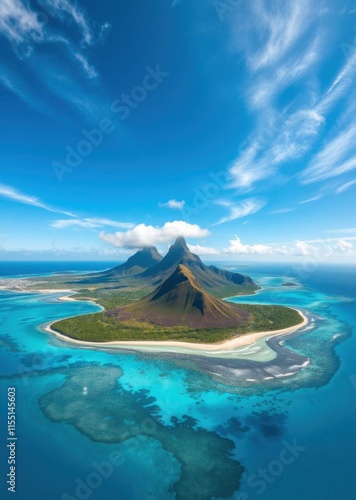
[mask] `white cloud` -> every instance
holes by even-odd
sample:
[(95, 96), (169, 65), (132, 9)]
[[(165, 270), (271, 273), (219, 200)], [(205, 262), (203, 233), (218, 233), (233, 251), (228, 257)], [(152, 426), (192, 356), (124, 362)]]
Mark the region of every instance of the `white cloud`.
[(314, 110), (305, 108), (286, 115), (273, 111), (264, 114), (264, 120), (260, 122), (256, 137), (252, 142), (229, 167), (231, 179), (230, 187), (240, 189), (244, 191), (250, 191), (256, 183), (267, 178), (272, 178), (282, 165), (289, 161), (298, 159), (307, 153), (318, 136), (320, 129), (324, 123), (324, 118)]
[[(97, 25), (90, 20), (84, 9), (79, 6), (75, 0), (41, 0), (40, 5), (37, 9), (31, 8), (27, 0), (1, 0), (0, 17), (0, 35), (9, 40), (15, 56), (20, 59), (27, 58), (26, 72), (33, 72), (36, 77), (63, 100), (68, 101), (75, 106), (88, 117), (96, 97), (84, 85), (81, 79), (68, 69), (70, 65), (76, 64), (88, 79), (92, 80), (98, 78), (99, 74), (95, 67), (89, 62), (86, 49), (103, 36), (109, 27), (108, 22), (101, 26)], [(26, 84), (28, 77), (15, 68), (16, 75), (12, 65), (1, 69), (1, 73), (6, 76), (0, 78), (0, 82), (19, 97), (28, 105), (42, 112), (42, 106), (38, 106), (38, 100), (42, 102), (42, 97), (40, 87), (37, 92), (39, 99), (33, 99), (33, 90), (28, 88)], [(44, 54), (44, 50), (49, 43), (53, 48), (50, 60)], [(81, 45), (76, 39), (75, 30), (68, 31), (68, 25), (73, 26), (80, 33)], [(66, 54), (61, 50), (60, 45), (66, 47)], [(98, 119), (97, 113), (93, 118)]]
[(179, 236), (190, 238), (199, 238), (208, 236), (211, 233), (206, 229), (202, 229), (196, 224), (190, 224), (184, 221), (174, 221), (172, 222), (166, 222), (162, 227), (152, 226), (148, 226), (144, 224), (140, 224), (132, 229), (125, 232), (117, 232), (114, 234), (109, 234), (102, 232), (100, 234), (101, 239), (116, 247), (137, 248), (170, 242), (174, 239)]
[[(356, 73), (356, 49), (351, 49), (345, 56), (346, 61), (338, 71), (329, 87), (324, 91), (320, 91), (317, 82), (316, 69), (322, 61), (327, 38), (327, 32), (321, 32), (316, 24), (318, 20), (318, 8), (310, 1), (295, 2), (291, 0), (280, 2), (269, 1), (256, 1), (248, 3), (247, 23), (235, 25), (236, 36), (250, 66), (255, 73), (247, 83), (249, 104), (259, 113), (254, 138), (248, 140), (249, 144), (232, 163), (229, 167), (231, 178), (231, 187), (250, 192), (259, 181), (275, 176), (282, 166), (306, 156), (317, 142), (327, 120), (327, 115), (332, 112), (340, 100), (349, 96), (349, 101), (341, 118), (345, 122), (337, 125), (339, 131), (341, 125), (346, 129), (354, 120), (356, 108), (353, 104), (356, 100), (350, 93), (354, 85)], [(273, 101), (283, 90), (307, 74), (308, 78), (301, 86), (301, 91), (281, 114), (275, 111)], [(354, 151), (351, 155), (332, 167), (338, 175), (355, 168)], [(331, 137), (335, 137), (335, 131), (331, 131)]]
[(319, 195), (317, 195), (311, 198), (309, 198), (298, 203), (299, 205), (306, 204), (319, 200), (321, 197), (320, 193)]
[(229, 241), (230, 245), (228, 248), (224, 249), (224, 253), (231, 254), (249, 254), (268, 255), (272, 255), (273, 251), (271, 246), (261, 244), (253, 245), (246, 245), (242, 244), (241, 239), (237, 236), (235, 236), (235, 239)]
[(268, 213), (272, 214), (281, 214), (288, 213), (294, 211), (294, 208), (281, 208), (279, 209), (274, 210)]
[(159, 207), (165, 207), (173, 209), (178, 209), (182, 210), (185, 204), (185, 202), (184, 200), (180, 201), (174, 200), (176, 199), (172, 199), (168, 201), (169, 202), (159, 204)]
[(346, 79), (349, 81), (347, 83), (351, 84), (352, 82), (352, 75), (354, 72), (356, 68), (356, 52), (354, 49), (349, 57), (344, 65), (344, 66), (335, 79), (327, 92), (327, 95), (331, 93), (338, 85)]
[(0, 184), (0, 196), (19, 203), (29, 205), (36, 207), (41, 208), (48, 211), (62, 214), (72, 216), (70, 213), (56, 209), (42, 202), (38, 197), (25, 194), (10, 186), (2, 184)]
[(192, 245), (188, 244), (189, 250), (193, 253), (200, 255), (217, 255), (221, 253), (216, 249), (210, 247), (206, 247), (198, 245)]
[(248, 190), (258, 181), (268, 176), (273, 174), (272, 168), (270, 167), (268, 172), (268, 165), (264, 162), (257, 159), (260, 147), (260, 143), (256, 140), (233, 162), (229, 168), (229, 173), (231, 177), (231, 182), (230, 187), (235, 188), (239, 188), (243, 190)]
[(344, 229), (334, 229), (323, 231), (326, 233), (343, 233), (345, 234), (356, 233), (356, 228), (348, 228)]
[(353, 250), (353, 244), (344, 240), (340, 239), (337, 243), (336, 246), (336, 250), (341, 253), (346, 253), (352, 250)]
[(281, 91), (294, 83), (308, 72), (320, 59), (320, 47), (321, 43), (318, 34), (303, 53), (292, 57), (284, 61), (279, 61), (279, 64), (273, 70), (265, 72), (263, 76), (257, 78), (255, 83), (250, 84), (247, 94), (250, 104), (259, 111), (269, 109), (272, 102)]
[(0, 34), (4, 35), (9, 41), (18, 44), (36, 40), (39, 41), (43, 39), (43, 27), (38, 18), (35, 12), (31, 11), (21, 0), (1, 0), (0, 17)]
[(50, 224), (52, 228), (61, 229), (67, 229), (73, 227), (79, 227), (88, 229), (91, 228), (95, 228), (102, 227), (98, 225), (85, 220), (75, 219), (66, 219), (64, 220), (57, 220)]
[[(50, 32), (45, 28), (51, 18), (59, 18), (62, 22), (70, 23), (77, 27), (82, 36), (83, 43), (87, 45), (92, 44), (95, 38), (90, 20), (84, 10), (80, 8), (74, 0), (41, 0), (40, 4), (42, 8), (38, 8), (37, 11), (31, 10), (27, 2), (20, 0), (2, 0), (0, 12), (0, 32), (10, 41), (16, 44), (26, 44), (30, 46), (33, 42), (46, 41), (51, 40)], [(47, 22), (41, 22), (41, 16), (46, 16)], [(103, 27), (108, 27), (107, 22)]]
[(0, 83), (10, 91), (16, 95), (24, 102), (29, 106), (38, 110), (40, 109), (40, 104), (37, 100), (33, 98), (29, 89), (24, 86), (22, 82), (18, 82), (16, 78), (12, 75), (0, 64)]
[(0, 184), (0, 196), (11, 201), (39, 208), (51, 212), (71, 217), (68, 219), (62, 219), (54, 221), (50, 224), (52, 228), (63, 229), (79, 227), (89, 229), (95, 229), (107, 226), (116, 228), (127, 229), (133, 228), (134, 224), (130, 222), (122, 222), (113, 220), (106, 218), (96, 217), (80, 219), (75, 214), (52, 207), (42, 201), (37, 197), (23, 193), (15, 188), (11, 186)]
[(81, 33), (83, 39), (83, 43), (88, 45), (92, 44), (94, 37), (92, 29), (91, 24), (84, 10), (80, 8), (74, 0), (41, 0), (42, 5), (46, 7), (51, 14), (63, 20), (67, 19), (73, 22), (77, 26)]
[(115, 227), (125, 229), (133, 228), (135, 224), (115, 221), (109, 219), (101, 218), (88, 218), (82, 219), (74, 218), (76, 219), (71, 219), (57, 220), (51, 223), (51, 227), (58, 229), (65, 229), (78, 227), (82, 228), (91, 229), (96, 229), (105, 226)]
[[(259, 120), (255, 136), (248, 147), (233, 161), (228, 170), (231, 176), (231, 187), (247, 191), (251, 190), (257, 182), (273, 176), (277, 173), (281, 166), (288, 162), (302, 158), (310, 151), (320, 134), (326, 121), (326, 115), (334, 109), (339, 100), (343, 98), (351, 88), (355, 78), (356, 70), (356, 51), (349, 58), (337, 76), (333, 84), (325, 93), (318, 96), (313, 95), (303, 98), (303, 104), (293, 112), (280, 113), (271, 109), (263, 111), (263, 119)], [(340, 147), (340, 143), (344, 143), (346, 157), (349, 150), (353, 154), (353, 145), (356, 145), (352, 138), (354, 131), (354, 110), (350, 103), (344, 115), (346, 133), (337, 133), (340, 137), (340, 142), (333, 138), (329, 143), (329, 147), (325, 153), (325, 165), (330, 164), (333, 156), (328, 154)], [(356, 167), (353, 157), (340, 162), (340, 157), (336, 166), (333, 162), (330, 170), (335, 169), (334, 175), (339, 175)], [(306, 169), (302, 176), (310, 175), (310, 169)], [(261, 88), (262, 93), (266, 92), (262, 81)], [(255, 87), (253, 91), (258, 96), (259, 91)], [(321, 156), (320, 167), (324, 161), (324, 156)], [(323, 180), (327, 177), (323, 177), (315, 180)], [(320, 168), (316, 164), (315, 171)], [(332, 131), (334, 138), (336, 132)], [(286, 74), (291, 74), (289, 69)], [(323, 155), (323, 149), (319, 154)]]
[(314, 157), (308, 166), (301, 175), (301, 180), (303, 184), (307, 184), (324, 180), (346, 173), (356, 168), (356, 125), (353, 123), (337, 135), (322, 148)]
[(237, 235), (234, 240), (230, 240), (230, 246), (224, 249), (223, 253), (227, 254), (279, 256), (294, 257), (309, 257), (321, 260), (327, 257), (333, 257), (337, 256), (341, 253), (353, 254), (354, 250), (353, 245), (348, 241), (348, 238), (323, 239), (306, 241), (298, 240), (292, 243), (286, 244), (255, 244), (253, 245), (243, 244)]
[(78, 52), (77, 52), (75, 53), (74, 54), (74, 58), (78, 61), (79, 61), (82, 67), (83, 71), (87, 74), (89, 78), (93, 78), (93, 79), (98, 77), (98, 73), (96, 69), (90, 64), (84, 55)]
[(349, 189), (356, 184), (356, 179), (342, 185), (336, 189), (336, 193), (339, 194)]
[(217, 222), (212, 225), (217, 225), (232, 221), (237, 219), (242, 218), (255, 213), (259, 211), (264, 205), (264, 203), (258, 200), (254, 199), (248, 199), (243, 201), (238, 204), (232, 202), (221, 200), (214, 203), (229, 209), (229, 215), (222, 218)]
[(253, 70), (256, 70), (273, 65), (287, 54), (297, 43), (310, 25), (309, 7), (310, 3), (303, 0), (296, 2), (288, 0), (281, 2), (270, 1), (265, 1), (251, 2), (254, 12), (252, 12), (253, 24), (248, 26), (255, 35), (255, 39), (260, 41), (261, 50), (255, 50), (249, 54), (249, 63)]
[(85, 219), (85, 220), (102, 225), (103, 225), (120, 228), (124, 229), (128, 229), (132, 228), (136, 225), (134, 224), (129, 222), (125, 222), (115, 221), (110, 219), (104, 218), (100, 218), (97, 217), (93, 218), (89, 218)]

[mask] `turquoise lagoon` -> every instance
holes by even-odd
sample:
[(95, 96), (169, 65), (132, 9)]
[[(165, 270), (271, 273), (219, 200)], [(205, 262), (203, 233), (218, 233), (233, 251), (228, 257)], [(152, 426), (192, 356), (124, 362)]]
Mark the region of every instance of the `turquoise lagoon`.
[[(268, 500), (351, 500), (355, 498), (356, 478), (354, 471), (356, 460), (356, 342), (354, 332), (356, 324), (356, 267), (320, 267), (303, 273), (293, 266), (252, 265), (245, 270), (264, 288), (254, 296), (229, 299), (239, 302), (275, 303), (289, 305), (303, 310), (309, 318), (309, 325), (296, 334), (259, 341), (253, 348), (228, 357), (193, 355), (182, 352), (149, 352), (101, 350), (78, 347), (62, 341), (42, 331), (40, 325), (59, 318), (96, 311), (98, 307), (88, 302), (59, 302), (58, 295), (19, 293), (0, 291), (0, 353), (1, 365), (0, 397), (2, 440), (0, 447), (1, 461), (0, 498), (11, 498), (6, 482), (8, 469), (6, 441), (8, 387), (16, 387), (17, 396), (16, 496), (19, 500), (78, 499), (109, 500), (226, 498), (237, 500), (257, 499)], [(57, 269), (40, 264), (31, 268), (30, 274), (46, 274)], [(13, 265), (9, 274), (25, 275), (25, 266)], [(294, 281), (299, 287), (281, 286), (287, 281)], [(62, 262), (58, 271), (66, 271)], [(74, 262), (69, 269), (76, 270)]]

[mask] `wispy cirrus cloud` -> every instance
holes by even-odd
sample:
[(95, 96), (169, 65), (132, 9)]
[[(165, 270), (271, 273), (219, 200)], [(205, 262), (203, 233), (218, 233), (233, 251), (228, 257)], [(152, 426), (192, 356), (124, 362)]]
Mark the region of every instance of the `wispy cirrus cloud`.
[(235, 41), (241, 49), (245, 52), (248, 64), (253, 71), (259, 70), (272, 66), (288, 54), (293, 49), (310, 25), (311, 20), (310, 15), (310, 3), (305, 0), (298, 2), (287, 0), (283, 2), (260, 0), (254, 0), (249, 2), (250, 14), (242, 25), (235, 29), (235, 33), (236, 37)]
[(356, 185), (356, 179), (349, 182), (343, 184), (336, 189), (336, 194), (339, 194), (349, 189), (353, 186)]
[(320, 194), (315, 196), (299, 202), (298, 204), (301, 205), (311, 203), (320, 199), (321, 199), (322, 195)]
[(266, 71), (256, 78), (256, 82), (251, 84), (247, 94), (250, 105), (257, 110), (266, 109), (273, 105), (274, 101), (282, 91), (302, 77), (307, 74), (309, 69), (319, 61), (320, 57), (320, 50), (321, 42), (319, 36), (315, 36), (307, 50), (303, 53), (288, 60), (269, 71)]
[(43, 40), (43, 27), (36, 13), (29, 8), (22, 0), (2, 0), (0, 11), (0, 34), (6, 37), (11, 42), (15, 44), (22, 44), (36, 42)]
[(72, 228), (93, 229), (99, 229), (106, 226), (115, 228), (128, 229), (135, 227), (135, 224), (131, 222), (122, 222), (100, 217), (80, 218), (78, 216), (71, 212), (59, 209), (44, 202), (38, 197), (24, 193), (13, 187), (8, 185), (0, 184), (0, 197), (4, 198), (13, 202), (31, 206), (42, 209), (46, 211), (62, 215), (65, 215), (70, 218), (56, 220), (51, 223), (50, 226), (56, 229), (68, 229)]
[(0, 197), (5, 198), (18, 203), (24, 204), (43, 209), (47, 211), (70, 216), (74, 215), (68, 212), (54, 208), (43, 202), (37, 197), (23, 193), (15, 188), (11, 186), (0, 184)]
[(325, 144), (323, 148), (316, 154), (308, 166), (301, 175), (301, 183), (307, 184), (321, 181), (344, 174), (356, 168), (356, 126), (353, 122), (335, 137)]
[(273, 210), (270, 212), (268, 213), (273, 214), (277, 214), (275, 215), (289, 213), (295, 210), (296, 209), (292, 208), (288, 207), (290, 208), (282, 208)]
[(246, 11), (243, 24), (240, 17), (232, 25), (234, 43), (239, 51), (243, 54), (248, 68), (252, 76), (248, 85), (247, 97), (251, 106), (257, 109), (267, 109), (283, 89), (304, 75), (320, 58), (323, 38), (317, 27), (316, 9), (312, 3), (307, 0), (296, 2), (288, 0), (282, 2), (274, 0), (254, 0), (246, 4)]
[(324, 118), (313, 110), (301, 109), (289, 115), (283, 115), (272, 111), (266, 115), (264, 120), (256, 131), (256, 136), (247, 148), (232, 163), (229, 168), (231, 180), (230, 187), (248, 191), (254, 188), (255, 184), (267, 178), (272, 178), (286, 162), (299, 159), (307, 153), (318, 136), (318, 133), (324, 122)]
[[(10, 43), (15, 57), (20, 60), (26, 59), (26, 67), (29, 75), (44, 81), (50, 93), (54, 93), (61, 99), (71, 104), (82, 114), (88, 116), (88, 106), (95, 107), (97, 98), (90, 87), (85, 86), (85, 82), (68, 68), (74, 65), (80, 69), (83, 76), (88, 80), (96, 80), (99, 76), (99, 72), (88, 59), (88, 49), (103, 36), (109, 27), (109, 23), (99, 26), (90, 20), (85, 10), (79, 6), (75, 0), (42, 0), (37, 8), (31, 7), (29, 3), (24, 0), (3, 0), (0, 10), (0, 37), (7, 39)], [(34, 100), (26, 85), (26, 77), (19, 69), (14, 76), (14, 65), (11, 69), (5, 65), (2, 72), (6, 77), (1, 79), (0, 82), (19, 97), (28, 105), (41, 112), (41, 107)], [(46, 57), (46, 48), (50, 45), (52, 49), (51, 60)], [(40, 89), (36, 101), (43, 99)], [(59, 75), (63, 78), (63, 82), (59, 81)], [(61, 45), (65, 50), (60, 51)]]
[(82, 219), (76, 218), (71, 219), (65, 219), (57, 220), (51, 223), (51, 227), (58, 229), (78, 228), (91, 229), (97, 229), (102, 227), (107, 226), (124, 229), (129, 229), (134, 227), (133, 223), (115, 221), (110, 219), (102, 218), (86, 218)]
[[(318, 21), (321, 14), (324, 17), (332, 15), (329, 9), (323, 9), (308, 0), (297, 2), (290, 0), (284, 2), (253, 0), (246, 5), (246, 23), (234, 23), (234, 42), (244, 57), (250, 72), (245, 86), (248, 90), (247, 104), (252, 114), (256, 114), (256, 125), (243, 150), (230, 164), (229, 171), (231, 179), (230, 187), (245, 191), (251, 191), (262, 181), (283, 172), (283, 167), (288, 166), (290, 172), (290, 164), (305, 158), (309, 161), (309, 155), (313, 148), (320, 143), (320, 139), (331, 127), (328, 115), (335, 112), (340, 116), (337, 122), (334, 117), (331, 123), (336, 123), (335, 130), (331, 131), (330, 136), (339, 135), (340, 126), (346, 130), (354, 120), (355, 112), (354, 106), (355, 96), (350, 95), (356, 79), (356, 49), (352, 49), (345, 53), (338, 70), (327, 87), (322, 89), (318, 81), (318, 69), (326, 62), (327, 50), (328, 28), (319, 29)], [(336, 176), (354, 169), (354, 163), (350, 157), (337, 166), (332, 165)], [(294, 97), (284, 109), (278, 102), (283, 92), (294, 84)], [(339, 113), (337, 106), (342, 99), (349, 99), (349, 105), (340, 108)], [(319, 177), (315, 174), (315, 182), (329, 178), (324, 173)], [(315, 156), (322, 155), (324, 147), (321, 143)], [(311, 177), (311, 171), (308, 167), (306, 175)], [(349, 156), (353, 155), (352, 147), (349, 151)]]
[(85, 11), (81, 8), (78, 5), (75, 1), (63, 0), (40, 0), (40, 3), (52, 17), (57, 17), (63, 21), (70, 21), (75, 25), (81, 34), (82, 38), (82, 43), (86, 45), (91, 45), (94, 39), (94, 35), (92, 25)]
[(230, 201), (223, 200), (219, 200), (214, 203), (220, 206), (225, 207), (229, 210), (229, 214), (218, 221), (212, 226), (218, 225), (251, 215), (256, 213), (264, 206), (264, 202), (260, 200), (254, 199), (248, 199), (239, 203), (235, 203)]
[(355, 228), (351, 228), (337, 229), (332, 229), (324, 231), (324, 232), (329, 234), (330, 233), (335, 233), (352, 234), (356, 233), (356, 226)]

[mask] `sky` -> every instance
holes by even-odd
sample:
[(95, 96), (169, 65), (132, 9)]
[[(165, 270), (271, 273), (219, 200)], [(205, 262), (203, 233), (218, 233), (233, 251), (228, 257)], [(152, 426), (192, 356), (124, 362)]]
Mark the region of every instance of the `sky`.
[(119, 0), (0, 0), (0, 211), (0, 260), (56, 259), (73, 260), (122, 260), (142, 246), (156, 245), (163, 254), (178, 235), (184, 235), (193, 251), (208, 260), (356, 262), (356, 11), (353, 1), (309, 0)]

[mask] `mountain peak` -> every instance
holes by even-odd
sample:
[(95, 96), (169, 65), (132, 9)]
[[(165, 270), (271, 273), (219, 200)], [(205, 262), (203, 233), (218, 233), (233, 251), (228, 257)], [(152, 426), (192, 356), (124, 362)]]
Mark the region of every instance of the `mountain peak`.
[(245, 311), (239, 309), (237, 305), (226, 303), (214, 297), (202, 288), (192, 272), (187, 266), (180, 264), (175, 269), (172, 274), (149, 295), (137, 302), (124, 306), (119, 306), (105, 313), (121, 321), (125, 321), (134, 319), (138, 321), (163, 326), (185, 326), (193, 328), (232, 328), (250, 319), (250, 314)]
[(180, 264), (174, 271), (158, 288), (155, 293), (152, 294), (151, 300), (156, 300), (165, 294), (175, 289), (179, 284), (185, 283), (193, 289), (199, 289), (199, 286), (194, 276), (190, 270), (185, 266)]
[(186, 242), (184, 237), (182, 236), (178, 236), (176, 239), (174, 244), (173, 247), (181, 247), (189, 251), (189, 249)]
[(109, 280), (117, 278), (121, 276), (133, 276), (139, 274), (158, 263), (162, 260), (162, 257), (155, 246), (147, 246), (139, 250), (133, 255), (124, 263), (109, 270), (100, 275), (104, 277)]

